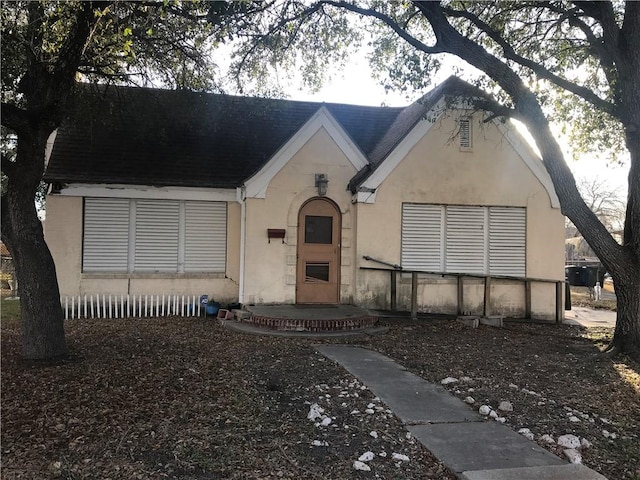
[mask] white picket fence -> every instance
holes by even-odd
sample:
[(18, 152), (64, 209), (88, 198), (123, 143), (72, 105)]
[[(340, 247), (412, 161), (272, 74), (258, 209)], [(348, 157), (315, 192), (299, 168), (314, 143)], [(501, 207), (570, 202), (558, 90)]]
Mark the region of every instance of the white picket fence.
[(61, 296), (61, 304), (65, 314), (65, 319), (98, 318), (105, 319), (139, 317), (154, 317), (177, 316), (187, 317), (204, 315), (204, 307), (200, 302), (200, 296), (190, 295), (116, 295), (98, 295), (70, 296)]

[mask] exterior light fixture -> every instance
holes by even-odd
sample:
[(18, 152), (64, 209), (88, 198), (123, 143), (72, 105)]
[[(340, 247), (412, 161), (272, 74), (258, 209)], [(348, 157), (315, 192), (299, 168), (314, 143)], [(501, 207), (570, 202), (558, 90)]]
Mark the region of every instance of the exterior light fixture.
[(328, 179), (326, 174), (315, 174), (315, 186), (317, 189), (319, 197), (320, 196), (325, 196), (327, 192), (328, 183)]

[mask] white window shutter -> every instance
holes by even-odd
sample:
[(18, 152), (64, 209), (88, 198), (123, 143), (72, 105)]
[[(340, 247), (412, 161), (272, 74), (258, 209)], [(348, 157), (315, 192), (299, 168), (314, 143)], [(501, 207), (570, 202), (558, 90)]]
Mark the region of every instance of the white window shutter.
[(415, 204), (403, 204), (402, 215), (402, 245), (401, 263), (403, 268), (409, 270), (442, 271), (442, 221), (443, 207), (439, 205)]
[(226, 204), (221, 202), (194, 202), (185, 203), (185, 259), (184, 272), (224, 272), (226, 268)]
[(84, 209), (83, 272), (127, 272), (130, 199), (102, 198), (85, 198)]
[(134, 272), (176, 272), (178, 259), (179, 217), (179, 202), (166, 200), (136, 200), (135, 265)]
[(485, 274), (485, 208), (481, 207), (457, 206), (446, 206), (446, 239), (445, 268), (447, 272)]
[(526, 209), (521, 207), (489, 207), (489, 254), (490, 274), (495, 275), (503, 275), (524, 277), (526, 272), (525, 252), (526, 238)]

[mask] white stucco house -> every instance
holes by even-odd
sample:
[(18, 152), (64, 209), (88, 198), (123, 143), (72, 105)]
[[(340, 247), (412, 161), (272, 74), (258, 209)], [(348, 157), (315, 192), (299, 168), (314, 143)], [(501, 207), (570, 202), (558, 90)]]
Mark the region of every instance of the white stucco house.
[[(417, 287), (419, 309), (430, 312), (455, 313), (459, 298), (457, 274), (465, 273), (464, 311), (482, 310), (484, 276), (491, 276), (491, 311), (496, 314), (523, 316), (527, 307), (536, 318), (553, 318), (556, 313), (556, 282), (564, 280), (564, 218), (549, 178), (540, 160), (512, 126), (469, 108), (465, 98), (482, 93), (454, 76), (406, 108), (353, 106), (126, 87), (85, 88), (85, 100), (57, 132), (50, 152), (45, 178), (51, 185), (46, 205), (45, 237), (54, 257), (62, 295), (109, 294), (206, 294), (221, 301), (254, 304), (296, 303), (349, 304), (377, 308), (390, 308), (390, 264), (408, 271), (434, 272), (420, 275)], [(397, 278), (398, 307), (409, 308), (411, 275), (399, 274)], [(549, 280), (522, 287), (524, 278)]]

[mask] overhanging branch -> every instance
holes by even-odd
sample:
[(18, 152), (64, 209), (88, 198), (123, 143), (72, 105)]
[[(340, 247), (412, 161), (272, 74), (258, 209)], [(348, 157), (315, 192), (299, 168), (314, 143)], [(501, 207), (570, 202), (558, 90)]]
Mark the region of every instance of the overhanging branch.
[(3, 102), (1, 104), (1, 124), (11, 129), (20, 135), (22, 133), (28, 128), (29, 124), (28, 116), (26, 111), (12, 104)]
[(428, 46), (410, 34), (392, 18), (384, 14), (373, 9), (363, 8), (348, 2), (324, 0), (319, 3), (345, 9), (364, 16), (375, 18), (381, 21), (391, 28), (395, 33), (408, 43), (422, 52), (431, 54), (444, 53), (445, 51), (439, 47), (437, 43), (433, 46)]
[(625, 259), (625, 254), (621, 246), (614, 240), (600, 221), (588, 208), (577, 190), (573, 176), (565, 161), (561, 150), (550, 129), (549, 124), (536, 97), (524, 84), (521, 77), (505, 63), (478, 44), (457, 31), (449, 21), (438, 2), (416, 2), (415, 4), (422, 12), (431, 25), (438, 41), (447, 52), (456, 55), (482, 71), (498, 83), (503, 90), (512, 98), (516, 109), (524, 120), (541, 152), (544, 165), (552, 180), (560, 201), (563, 213), (569, 217), (584, 235), (588, 242), (605, 264), (622, 263)]
[(530, 69), (539, 77), (550, 81), (559, 87), (574, 94), (579, 96), (599, 109), (604, 111), (617, 118), (620, 118), (620, 113), (615, 105), (603, 99), (587, 88), (576, 84), (565, 79), (554, 73), (539, 63), (518, 54), (512, 45), (487, 23), (471, 12), (464, 10), (457, 10), (447, 7), (442, 7), (442, 10), (446, 15), (457, 18), (463, 18), (469, 21), (477, 28), (483, 32), (501, 47), (506, 59), (514, 61), (519, 64)]
[(4, 173), (7, 177), (11, 178), (15, 174), (16, 170), (15, 164), (7, 155), (3, 154), (1, 156), (1, 167), (2, 173)]

